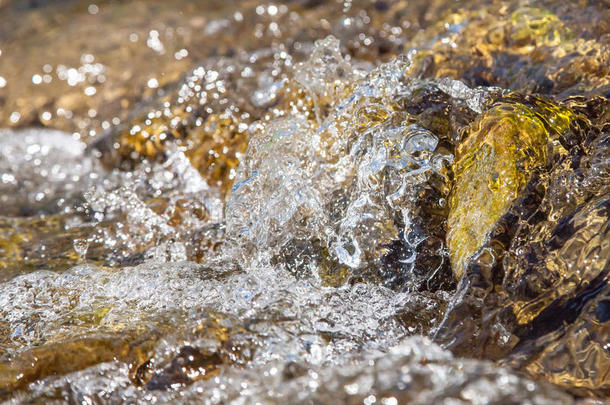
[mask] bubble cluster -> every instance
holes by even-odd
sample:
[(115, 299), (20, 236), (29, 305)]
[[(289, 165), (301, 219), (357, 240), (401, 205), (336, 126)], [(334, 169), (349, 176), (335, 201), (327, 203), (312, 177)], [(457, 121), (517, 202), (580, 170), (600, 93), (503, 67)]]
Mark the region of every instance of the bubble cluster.
[(4, 129), (0, 131), (0, 142), (2, 146), (0, 153), (0, 214), (11, 216), (26, 216), (44, 213), (50, 214), (72, 209), (82, 194), (82, 190), (95, 183), (103, 176), (103, 171), (94, 159), (84, 154), (85, 146), (76, 136), (58, 131), (39, 131), (34, 129), (17, 131)]

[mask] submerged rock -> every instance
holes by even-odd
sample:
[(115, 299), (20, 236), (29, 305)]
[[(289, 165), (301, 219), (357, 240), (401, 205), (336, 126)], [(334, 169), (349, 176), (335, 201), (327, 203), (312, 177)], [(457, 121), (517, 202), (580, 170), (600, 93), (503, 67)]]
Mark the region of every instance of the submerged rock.
[(129, 390), (129, 370), (114, 363), (106, 363), (81, 372), (47, 379), (44, 384), (33, 384), (28, 392), (19, 396), (22, 401), (46, 401), (87, 397), (94, 401), (119, 402), (126, 399), (136, 402), (146, 402), (153, 396), (156, 401), (187, 404), (205, 401), (212, 404), (248, 402), (264, 404), (286, 403), (297, 404), (322, 403), (334, 404), (338, 403), (353, 404), (369, 403), (394, 404), (400, 403), (425, 404), (445, 402), (468, 403), (484, 400), (489, 403), (514, 404), (528, 403), (542, 405), (579, 403), (571, 397), (546, 383), (536, 382), (518, 375), (506, 368), (499, 368), (489, 362), (456, 358), (427, 339), (411, 337), (388, 349), (388, 353), (368, 352), (350, 355), (349, 363), (330, 366), (319, 366), (297, 361), (285, 363), (273, 360), (264, 365), (244, 369), (236, 368), (208, 380), (202, 379), (179, 391)]
[(604, 303), (607, 299), (610, 267), (608, 194), (610, 187), (607, 176), (609, 164), (605, 113), (607, 106), (588, 110), (588, 119), (576, 114), (560, 139), (564, 149), (544, 170), (534, 171), (518, 197), (492, 226), (487, 238), (482, 237), (482, 248), (465, 264), (455, 300), (450, 306), (437, 334), (438, 339), (457, 353), (468, 353), (482, 357), (498, 359), (562, 386), (580, 395), (608, 395), (608, 373), (610, 361), (605, 345), (610, 337), (610, 327)]
[(467, 137), (457, 148), (454, 169), (455, 180), (449, 201), (450, 210), (447, 221), (448, 230), (447, 243), (451, 253), (452, 270), (459, 280), (470, 258), (486, 244), (491, 230), (514, 202), (521, 197), (525, 187), (532, 177), (547, 165), (552, 156), (566, 152), (559, 143), (559, 138), (569, 127), (573, 114), (568, 110), (544, 101), (533, 99), (531, 107), (517, 102), (501, 102), (495, 105), (476, 121), (468, 131)]
[(441, 17), (429, 29), (420, 31), (411, 42), (414, 63), (411, 72), (429, 77), (449, 77), (462, 80), (469, 86), (494, 85), (524, 93), (537, 93), (562, 98), (575, 95), (597, 96), (606, 94), (610, 88), (609, 64), (610, 52), (607, 21), (610, 14), (609, 10), (596, 1), (571, 2), (551, 1), (538, 1), (527, 3), (516, 1), (504, 1), (481, 7), (478, 2), (466, 4), (457, 12), (449, 12)]
[(60, 375), (85, 369), (100, 363), (115, 361), (123, 361), (137, 365), (145, 360), (146, 353), (154, 343), (153, 339), (137, 342), (142, 337), (117, 334), (119, 336), (97, 336), (72, 339), (54, 343), (50, 343), (23, 352), (15, 356), (9, 356), (0, 361), (0, 397), (24, 388), (31, 382), (54, 375)]

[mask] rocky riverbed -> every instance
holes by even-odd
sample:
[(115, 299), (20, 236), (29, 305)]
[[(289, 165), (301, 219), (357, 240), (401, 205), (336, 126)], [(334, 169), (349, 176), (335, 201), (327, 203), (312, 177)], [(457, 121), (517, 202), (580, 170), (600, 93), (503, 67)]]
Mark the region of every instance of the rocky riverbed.
[(598, 404), (610, 397), (610, 7), (603, 1), (314, 1), (263, 2), (257, 1), (34, 1), (0, 0), (0, 400), (9, 403), (119, 403), (488, 404)]

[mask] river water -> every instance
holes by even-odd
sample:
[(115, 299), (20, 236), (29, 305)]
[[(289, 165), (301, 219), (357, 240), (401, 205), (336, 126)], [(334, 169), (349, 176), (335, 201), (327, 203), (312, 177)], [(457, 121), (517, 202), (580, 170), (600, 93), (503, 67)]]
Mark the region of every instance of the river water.
[(291, 1), (282, 3), (253, 1), (0, 1), (0, 400), (9, 403), (113, 403), (506, 404), (604, 403), (610, 393), (610, 7), (603, 2), (515, 1)]

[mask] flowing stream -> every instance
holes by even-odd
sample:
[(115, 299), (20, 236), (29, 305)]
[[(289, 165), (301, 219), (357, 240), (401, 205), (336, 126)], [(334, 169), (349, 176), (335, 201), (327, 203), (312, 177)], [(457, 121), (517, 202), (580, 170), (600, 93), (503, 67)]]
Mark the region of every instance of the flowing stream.
[(610, 9), (604, 2), (522, 1), (291, 1), (287, 2), (233, 1), (0, 1), (0, 400), (10, 404), (52, 403), (367, 404), (602, 404), (610, 395)]

